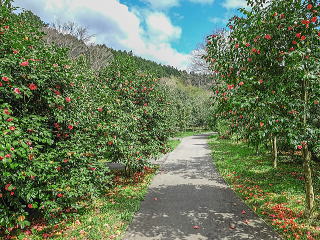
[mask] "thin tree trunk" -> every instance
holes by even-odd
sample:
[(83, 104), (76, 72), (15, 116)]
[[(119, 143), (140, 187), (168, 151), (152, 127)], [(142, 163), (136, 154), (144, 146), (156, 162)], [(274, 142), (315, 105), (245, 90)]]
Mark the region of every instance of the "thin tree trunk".
[(278, 155), (277, 142), (277, 138), (278, 137), (274, 136), (272, 141), (273, 143), (273, 167), (276, 168), (277, 168), (278, 160)]
[[(308, 216), (308, 217), (312, 217), (312, 212), (314, 207), (314, 203), (315, 199), (313, 185), (312, 173), (311, 164), (311, 153), (308, 148), (308, 144), (307, 142), (303, 144), (302, 155), (303, 153), (303, 164), (305, 179), (306, 204), (306, 212)], [(308, 88), (307, 84), (308, 84), (306, 79), (304, 79), (303, 84), (303, 94), (304, 106), (303, 121), (304, 133), (306, 134), (307, 123), (308, 101)]]
[(308, 147), (306, 144), (303, 148), (303, 158), (304, 162), (303, 163), (305, 178), (305, 186), (306, 198), (307, 214), (310, 218), (312, 215), (312, 211), (314, 207), (314, 203), (315, 199), (313, 185), (312, 173), (311, 164), (311, 153), (308, 149)]

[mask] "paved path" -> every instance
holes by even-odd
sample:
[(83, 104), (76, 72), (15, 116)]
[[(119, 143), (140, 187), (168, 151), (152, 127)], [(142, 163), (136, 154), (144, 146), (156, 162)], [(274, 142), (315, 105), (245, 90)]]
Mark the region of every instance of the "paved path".
[[(210, 152), (207, 143), (207, 135), (204, 134), (191, 137), (184, 138), (176, 150), (171, 153), (163, 164), (158, 175), (154, 178), (147, 195), (141, 206), (140, 210), (136, 215), (123, 240), (212, 240), (217, 239), (225, 240), (229, 239), (240, 240), (244, 239), (265, 240), (280, 239), (277, 235), (242, 202), (226, 184), (217, 172), (212, 163)], [(245, 215), (241, 212), (245, 210)]]

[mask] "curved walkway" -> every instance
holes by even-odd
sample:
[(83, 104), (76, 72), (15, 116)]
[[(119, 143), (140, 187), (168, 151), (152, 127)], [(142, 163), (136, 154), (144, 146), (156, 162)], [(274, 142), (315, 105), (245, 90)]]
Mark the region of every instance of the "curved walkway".
[(211, 240), (218, 239), (225, 240), (229, 239), (240, 240), (244, 239), (265, 240), (280, 239), (280, 237), (274, 232), (242, 202), (226, 184), (217, 172), (212, 162), (211, 153), (207, 143), (207, 139), (208, 135), (203, 134), (182, 139), (181, 143), (168, 157), (162, 164), (160, 171), (154, 178), (147, 195), (141, 206), (140, 210), (136, 215), (123, 240)]

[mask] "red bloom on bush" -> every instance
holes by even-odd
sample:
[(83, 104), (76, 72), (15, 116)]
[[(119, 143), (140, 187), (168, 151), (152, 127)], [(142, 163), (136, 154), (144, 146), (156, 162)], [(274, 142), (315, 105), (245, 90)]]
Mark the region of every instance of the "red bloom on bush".
[(58, 193), (57, 196), (59, 198), (63, 197), (63, 194), (62, 193)]
[(103, 110), (103, 108), (98, 108), (97, 110), (100, 112), (104, 111)]
[(11, 154), (6, 154), (5, 157), (7, 158), (11, 158)]
[(296, 45), (298, 43), (296, 41), (292, 41), (292, 44)]
[(302, 37), (301, 36), (301, 33), (297, 33), (296, 36), (298, 38)]
[(292, 47), (288, 50), (293, 51), (296, 49)]
[(66, 97), (65, 100), (65, 101), (69, 103), (70, 101), (71, 103), (71, 98), (70, 97)]
[(265, 39), (270, 40), (272, 39), (272, 36), (270, 34), (266, 34), (264, 37)]
[(262, 122), (260, 122), (260, 127), (263, 127), (264, 125), (264, 123)]
[(33, 207), (33, 205), (32, 204), (28, 204), (28, 208), (32, 209)]
[(304, 147), (302, 145), (298, 145), (297, 148), (299, 150), (300, 150)]
[(312, 4), (308, 4), (307, 7), (308, 10), (310, 10), (314, 7), (313, 6)]
[(301, 36), (301, 40), (303, 41), (306, 40), (306, 36)]
[(13, 54), (18, 54), (20, 52), (17, 50), (13, 50)]
[(28, 66), (29, 64), (29, 62), (27, 61), (23, 61), (25, 62), (20, 63), (20, 66)]
[(311, 22), (315, 22), (314, 23), (317, 21), (317, 17), (312, 17), (311, 20)]
[(263, 82), (262, 78), (261, 80), (260, 78), (259, 83), (262, 84)]
[(33, 83), (32, 82), (29, 86), (29, 89), (32, 90), (36, 90), (37, 88), (37, 86)]
[(72, 130), (73, 128), (73, 126), (72, 125), (68, 125), (68, 129)]
[(9, 80), (9, 78), (7, 77), (2, 77), (2, 80), (6, 82), (10, 81)]
[(7, 115), (10, 115), (10, 113), (8, 109), (4, 109), (3, 113)]
[(318, 36), (320, 37), (320, 32), (318, 32)]
[(11, 185), (12, 184), (6, 184), (5, 186), (5, 190), (10, 191), (8, 190)]
[(19, 88), (14, 88), (14, 92), (17, 94), (21, 94), (21, 90), (20, 92)]
[(233, 29), (233, 26), (231, 25), (230, 24), (229, 29)]
[(12, 132), (13, 131), (16, 129), (14, 126), (10, 126), (9, 128)]
[(244, 82), (242, 80), (239, 84), (239, 86), (245, 85), (244, 84)]
[(0, 81), (0, 87), (4, 86), (3, 85)]
[(249, 47), (250, 45), (250, 43), (246, 43), (246, 46)]
[(57, 90), (53, 90), (53, 91), (56, 95), (60, 95), (62, 94), (58, 91)]
[(227, 88), (230, 90), (234, 88), (234, 85), (227, 85)]

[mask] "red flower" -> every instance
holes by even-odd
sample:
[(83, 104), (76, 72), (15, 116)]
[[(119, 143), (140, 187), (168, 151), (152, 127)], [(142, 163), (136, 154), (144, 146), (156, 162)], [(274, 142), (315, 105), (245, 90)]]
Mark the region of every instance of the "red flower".
[(2, 77), (2, 80), (6, 82), (10, 81), (9, 80), (9, 78), (7, 77)]
[(317, 21), (317, 17), (312, 17), (311, 20), (311, 22), (316, 22)]
[(292, 51), (296, 50), (292, 47), (288, 50)]
[(7, 115), (10, 115), (10, 113), (8, 109), (4, 109), (3, 113)]
[(316, 104), (319, 104), (319, 101), (317, 100), (315, 100), (314, 103), (314, 104), (318, 105)]
[(73, 128), (73, 126), (72, 125), (68, 125), (68, 129), (72, 130)]
[(234, 88), (234, 85), (227, 85), (227, 88), (230, 90)]
[(272, 39), (272, 36), (270, 34), (266, 34), (264, 37), (265, 39), (270, 40)]
[(21, 94), (21, 90), (20, 92), (19, 88), (14, 88), (14, 92), (17, 94)]
[(11, 185), (12, 184), (6, 184), (5, 186), (5, 190), (10, 191), (8, 190)]
[(28, 208), (32, 209), (33, 207), (33, 205), (32, 204), (28, 204)]
[(304, 147), (302, 145), (298, 145), (297, 148), (299, 150), (300, 150)]
[(252, 58), (248, 58), (248, 60), (247, 58), (248, 62), (252, 62)]
[(14, 194), (14, 192), (10, 192), (10, 195), (13, 196)]
[(7, 154), (6, 153), (5, 158), (11, 158), (11, 154)]
[(62, 94), (58, 91), (57, 90), (53, 90), (53, 91), (56, 95), (60, 95)]
[(229, 29), (233, 29), (233, 26), (231, 25), (230, 24)]
[(0, 87), (4, 86), (3, 85), (0, 81)]
[(246, 43), (246, 46), (249, 47), (250, 45), (250, 43)]
[(0, 156), (0, 161), (4, 159), (4, 157)]
[(294, 45), (298, 43), (296, 41), (292, 41), (292, 45), (293, 43)]
[(318, 32), (318, 36), (320, 37), (320, 32)]
[(14, 132), (15, 128), (14, 126), (10, 126), (9, 128), (12, 132), (13, 130)]
[(66, 97), (65, 99), (67, 103), (68, 101), (68, 103), (71, 102), (71, 98), (70, 97)]
[(29, 89), (32, 90), (36, 90), (37, 88), (37, 86), (33, 83), (32, 82), (29, 86)]
[(13, 50), (13, 54), (18, 54), (20, 52), (17, 50)]
[(103, 108), (98, 108), (97, 110), (100, 112), (104, 111), (103, 110)]
[(58, 196), (60, 198), (64, 196), (62, 195), (64, 194), (61, 193), (57, 194), (57, 198)]
[(313, 6), (312, 4), (308, 4), (307, 7), (308, 10), (310, 10), (314, 7)]
[(239, 49), (239, 44), (238, 43), (236, 44), (235, 45), (236, 50), (238, 47)]
[(260, 127), (263, 127), (264, 125), (264, 123), (262, 122), (260, 122)]
[(20, 63), (20, 66), (28, 66), (29, 64), (29, 62), (27, 61)]
[(293, 28), (289, 26), (288, 29), (289, 31), (293, 30)]
[(296, 36), (298, 38), (302, 37), (301, 36), (301, 33), (297, 33)]
[(303, 41), (306, 40), (306, 36), (301, 36), (301, 40)]
[(244, 84), (244, 82), (242, 80), (239, 84), (239, 86), (245, 85)]
[(259, 83), (262, 84), (263, 82), (262, 78), (261, 80), (260, 78)]

